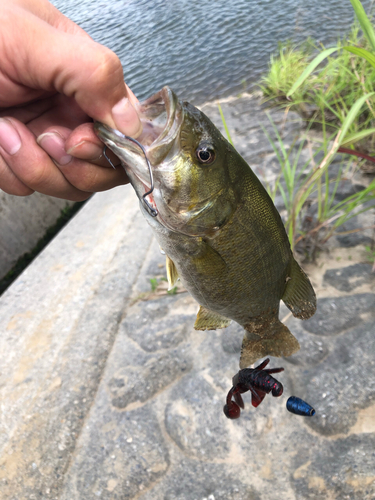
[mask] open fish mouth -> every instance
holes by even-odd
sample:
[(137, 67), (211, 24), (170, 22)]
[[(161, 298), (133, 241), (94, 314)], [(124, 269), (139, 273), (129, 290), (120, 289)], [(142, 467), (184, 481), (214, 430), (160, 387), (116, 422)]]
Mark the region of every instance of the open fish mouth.
[[(151, 191), (152, 183), (152, 176), (147, 163), (147, 158), (153, 171), (169, 155), (178, 136), (183, 118), (183, 109), (177, 97), (169, 87), (165, 87), (145, 101), (139, 103), (136, 109), (143, 126), (143, 130), (137, 141), (102, 123), (98, 122), (94, 124), (95, 131), (101, 141), (118, 156), (139, 198), (143, 197), (147, 191)], [(149, 202), (154, 204), (151, 194)], [(142, 144), (143, 149), (136, 143)]]

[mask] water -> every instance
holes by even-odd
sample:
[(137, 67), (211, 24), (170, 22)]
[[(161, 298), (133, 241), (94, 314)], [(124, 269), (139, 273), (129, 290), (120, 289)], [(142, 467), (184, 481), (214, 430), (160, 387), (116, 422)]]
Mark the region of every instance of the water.
[[(350, 0), (238, 0), (115, 0), (52, 0), (55, 6), (84, 29), (97, 41), (114, 50), (121, 59), (124, 69), (125, 80), (139, 98), (146, 98), (166, 84), (170, 86), (182, 97), (196, 103), (211, 99), (238, 93), (242, 90), (251, 88), (268, 66), (270, 55), (276, 52), (280, 40), (304, 41), (308, 36), (327, 45), (334, 45), (340, 35), (348, 32), (354, 18)], [(370, 1), (364, 1), (363, 5), (368, 12)]]

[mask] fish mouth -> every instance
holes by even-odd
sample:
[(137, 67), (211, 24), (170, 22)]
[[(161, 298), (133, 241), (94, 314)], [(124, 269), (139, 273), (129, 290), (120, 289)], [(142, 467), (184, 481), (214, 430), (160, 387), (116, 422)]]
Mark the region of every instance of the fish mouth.
[[(100, 140), (118, 156), (129, 177), (132, 184), (136, 191), (139, 198), (152, 188), (152, 175), (147, 164), (146, 155), (153, 171), (170, 154), (178, 136), (183, 119), (183, 109), (177, 97), (169, 87), (165, 86), (158, 92), (135, 107), (143, 127), (142, 134), (135, 140), (126, 136), (117, 130), (99, 122), (95, 122), (94, 129)], [(138, 146), (137, 141), (142, 147)]]

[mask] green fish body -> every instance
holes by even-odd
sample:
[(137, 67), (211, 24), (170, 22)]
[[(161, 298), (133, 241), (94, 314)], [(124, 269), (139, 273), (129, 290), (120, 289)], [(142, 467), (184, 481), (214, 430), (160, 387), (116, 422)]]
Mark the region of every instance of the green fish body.
[[(144, 124), (144, 132), (138, 140), (144, 145), (152, 170), (154, 189), (148, 197), (148, 203), (144, 202), (143, 195), (151, 189), (151, 181), (141, 149), (119, 133), (100, 123), (94, 124), (98, 136), (121, 160), (141, 202), (141, 208), (167, 258), (167, 275), (171, 288), (179, 277), (185, 287), (200, 305), (194, 328), (200, 330), (225, 328), (233, 319), (245, 329), (239, 368), (245, 368), (263, 356), (289, 356), (299, 349), (298, 342), (286, 326), (279, 321), (279, 305), (281, 299), (297, 318), (306, 319), (313, 315), (316, 309), (316, 296), (309, 280), (294, 258), (281, 218), (268, 194), (248, 165), (206, 116), (191, 104), (180, 102), (171, 90), (166, 87), (139, 106), (138, 112)], [(151, 215), (150, 206), (158, 212), (156, 216)]]

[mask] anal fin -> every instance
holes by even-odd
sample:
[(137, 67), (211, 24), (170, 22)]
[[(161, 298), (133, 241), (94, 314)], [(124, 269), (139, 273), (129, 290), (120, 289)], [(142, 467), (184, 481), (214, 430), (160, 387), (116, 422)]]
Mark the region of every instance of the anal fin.
[(199, 330), (213, 330), (217, 329), (226, 328), (231, 322), (231, 320), (202, 306), (200, 306), (194, 326), (194, 329)]
[(169, 286), (168, 290), (170, 290), (175, 286), (179, 276), (175, 265), (173, 261), (167, 256), (166, 257), (166, 265), (167, 277)]
[(289, 308), (294, 316), (301, 319), (308, 319), (316, 312), (316, 295), (308, 277), (293, 257), (292, 258), (290, 273), (282, 299), (287, 307)]

